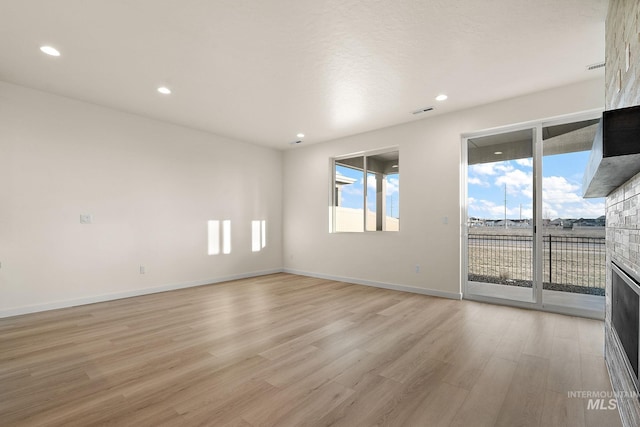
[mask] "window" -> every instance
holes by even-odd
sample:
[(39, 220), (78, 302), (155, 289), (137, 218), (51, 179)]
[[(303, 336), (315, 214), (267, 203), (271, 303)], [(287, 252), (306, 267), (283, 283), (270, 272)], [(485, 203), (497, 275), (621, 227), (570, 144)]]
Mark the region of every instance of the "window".
[(330, 232), (395, 231), (399, 231), (399, 150), (391, 149), (340, 157), (333, 159), (331, 191), (332, 197), (330, 215)]

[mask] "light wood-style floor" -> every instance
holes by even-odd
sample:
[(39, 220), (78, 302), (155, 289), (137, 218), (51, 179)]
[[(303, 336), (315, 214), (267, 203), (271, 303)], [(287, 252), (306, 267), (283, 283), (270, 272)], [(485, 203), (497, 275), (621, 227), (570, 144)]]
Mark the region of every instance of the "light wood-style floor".
[(568, 398), (567, 391), (611, 391), (603, 356), (603, 324), (599, 321), (464, 301), (457, 301), (285, 274), (269, 276), (4, 319), (0, 319), (0, 424), (4, 426), (179, 425), (239, 426), (373, 426), (619, 426), (618, 411), (587, 409), (587, 399)]

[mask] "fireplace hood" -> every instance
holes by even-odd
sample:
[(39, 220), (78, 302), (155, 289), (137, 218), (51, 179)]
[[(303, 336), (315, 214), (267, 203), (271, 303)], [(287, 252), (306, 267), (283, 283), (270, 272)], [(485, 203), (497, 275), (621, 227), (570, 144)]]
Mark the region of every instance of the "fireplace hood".
[(606, 111), (602, 115), (594, 141), (591, 153), (584, 176), (583, 185), (583, 198), (606, 197), (614, 190), (640, 172), (640, 105), (631, 107)]

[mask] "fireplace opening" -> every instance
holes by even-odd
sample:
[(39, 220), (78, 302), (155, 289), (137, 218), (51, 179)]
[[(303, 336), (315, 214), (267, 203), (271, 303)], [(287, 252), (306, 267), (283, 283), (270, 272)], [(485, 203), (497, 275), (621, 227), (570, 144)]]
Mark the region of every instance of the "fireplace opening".
[(611, 300), (612, 324), (618, 339), (627, 358), (626, 362), (629, 373), (633, 378), (636, 389), (638, 391), (639, 381), (638, 373), (640, 342), (639, 338), (640, 330), (640, 284), (615, 263), (612, 263), (612, 298)]

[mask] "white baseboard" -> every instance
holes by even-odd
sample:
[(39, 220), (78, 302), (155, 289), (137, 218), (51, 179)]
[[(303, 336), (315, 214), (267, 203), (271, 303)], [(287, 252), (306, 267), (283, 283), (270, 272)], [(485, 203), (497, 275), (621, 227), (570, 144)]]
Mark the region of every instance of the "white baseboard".
[(46, 311), (114, 300), (169, 291), (218, 283), (254, 277), (283, 272), (283, 269), (273, 269), (239, 274), (211, 279), (206, 279), (181, 283), (164, 285), (148, 288), (137, 289), (128, 291), (97, 295), (79, 298), (32, 305), (0, 310), (0, 318), (10, 317), (19, 315)]
[(406, 292), (446, 298), (460, 300), (462, 299), (462, 293), (456, 293), (424, 288), (420, 288), (412, 286), (402, 285), (352, 278), (329, 275), (285, 268), (282, 272), (293, 274), (318, 278), (349, 283), (375, 287)]

